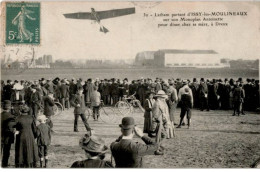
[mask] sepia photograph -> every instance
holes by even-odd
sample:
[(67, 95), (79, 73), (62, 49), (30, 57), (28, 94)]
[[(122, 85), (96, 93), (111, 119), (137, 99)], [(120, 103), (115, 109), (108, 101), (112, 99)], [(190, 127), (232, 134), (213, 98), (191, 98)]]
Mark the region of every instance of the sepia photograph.
[(82, 168), (124, 168), (157, 169), (242, 168), (246, 169), (260, 168), (260, 103), (259, 80), (260, 36), (260, 1), (217, 1), (213, 2), (201, 1), (82, 1), (29, 1), (2, 1), (0, 13), (1, 108), (1, 168), (48, 168), (53, 169)]

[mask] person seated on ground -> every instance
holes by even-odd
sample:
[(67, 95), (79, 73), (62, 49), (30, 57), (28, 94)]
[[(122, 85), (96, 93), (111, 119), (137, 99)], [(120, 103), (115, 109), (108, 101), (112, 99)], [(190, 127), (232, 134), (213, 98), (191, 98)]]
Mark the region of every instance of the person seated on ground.
[(71, 168), (113, 168), (113, 166), (109, 161), (105, 161), (104, 158), (105, 158), (105, 154), (108, 150), (108, 148), (109, 147), (105, 146), (105, 142), (100, 138), (96, 136), (91, 136), (88, 134), (86, 134), (80, 139), (79, 144), (80, 146), (85, 152), (86, 157), (88, 158), (82, 161), (76, 161), (72, 164)]
[[(118, 168), (141, 168), (142, 166), (142, 160), (143, 156), (147, 155), (151, 155), (155, 153), (156, 149), (157, 150), (159, 145), (148, 137), (143, 134), (142, 130), (136, 127), (135, 128), (135, 123), (133, 118), (131, 117), (124, 117), (122, 120), (122, 124), (118, 125), (120, 126), (122, 135), (118, 138), (115, 142), (111, 143), (110, 148), (113, 156), (115, 160), (116, 166)], [(135, 135), (136, 135), (142, 139), (146, 144), (147, 145), (139, 143), (132, 140), (134, 136)]]

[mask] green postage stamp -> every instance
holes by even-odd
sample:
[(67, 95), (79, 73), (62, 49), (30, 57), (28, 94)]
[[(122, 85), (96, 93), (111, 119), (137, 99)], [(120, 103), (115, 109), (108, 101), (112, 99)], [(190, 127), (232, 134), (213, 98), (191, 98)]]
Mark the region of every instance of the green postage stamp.
[(6, 5), (6, 31), (5, 42), (7, 45), (16, 44), (40, 45), (40, 3), (38, 2), (7, 2)]

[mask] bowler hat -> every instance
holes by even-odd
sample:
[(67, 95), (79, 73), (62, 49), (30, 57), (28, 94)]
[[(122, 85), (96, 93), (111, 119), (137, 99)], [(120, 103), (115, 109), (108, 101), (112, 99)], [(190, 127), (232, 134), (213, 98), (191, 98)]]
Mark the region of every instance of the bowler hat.
[(96, 136), (91, 136), (87, 134), (86, 134), (80, 139), (79, 144), (81, 148), (88, 152), (96, 153), (100, 153), (102, 154), (108, 151), (108, 147), (105, 144), (104, 140), (103, 140), (100, 138)]
[(118, 126), (121, 127), (123, 129), (130, 129), (134, 127), (135, 126), (135, 122), (133, 117), (124, 117), (122, 120), (121, 124)]
[(30, 109), (27, 105), (25, 105), (21, 108), (21, 112), (23, 113), (27, 113), (31, 110)]
[(31, 86), (32, 89), (36, 89), (37, 86), (33, 84)]
[(5, 100), (3, 105), (3, 109), (6, 110), (10, 108), (11, 108), (11, 101), (9, 100)]

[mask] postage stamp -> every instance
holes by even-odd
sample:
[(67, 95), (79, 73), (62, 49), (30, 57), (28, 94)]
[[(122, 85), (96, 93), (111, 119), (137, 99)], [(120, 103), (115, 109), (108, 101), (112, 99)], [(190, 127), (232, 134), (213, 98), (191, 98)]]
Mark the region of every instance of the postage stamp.
[(6, 5), (6, 16), (5, 41), (6, 45), (19, 44), (35, 45), (39, 45), (40, 43), (40, 3), (38, 2), (21, 2), (15, 3), (11, 2), (7, 2)]

